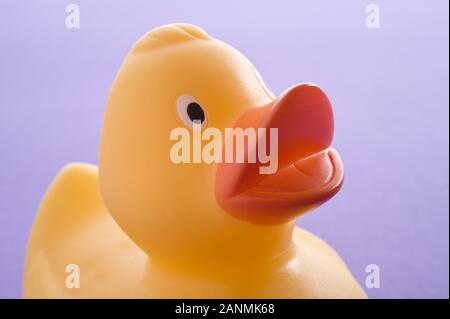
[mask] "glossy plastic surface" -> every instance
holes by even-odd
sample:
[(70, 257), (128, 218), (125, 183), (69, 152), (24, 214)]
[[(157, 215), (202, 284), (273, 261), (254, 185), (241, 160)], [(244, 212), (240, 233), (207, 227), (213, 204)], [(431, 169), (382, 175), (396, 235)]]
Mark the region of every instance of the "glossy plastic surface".
[[(225, 298), (365, 298), (364, 293), (343, 262), (330, 246), (312, 234), (295, 227), (295, 217), (318, 206), (337, 192), (343, 181), (343, 167), (337, 152), (330, 148), (333, 131), (333, 120), (331, 106), (325, 94), (315, 85), (301, 85), (293, 87), (278, 98), (274, 98), (251, 63), (238, 51), (206, 34), (203, 30), (191, 25), (178, 24), (159, 27), (143, 36), (130, 51), (118, 73), (111, 90), (106, 109), (101, 139), (99, 167), (75, 162), (63, 168), (52, 183), (42, 201), (30, 235), (24, 271), (24, 296), (30, 298), (60, 297)], [(194, 99), (204, 110), (205, 126), (223, 130), (228, 127), (277, 127), (279, 131), (279, 171), (275, 174), (263, 176), (256, 174), (254, 165), (240, 164), (174, 164), (169, 157), (171, 142), (169, 138), (172, 128), (186, 126), (186, 119), (180, 116), (177, 106), (180, 96)], [(76, 265), (79, 269), (80, 288), (67, 287), (67, 265)]]

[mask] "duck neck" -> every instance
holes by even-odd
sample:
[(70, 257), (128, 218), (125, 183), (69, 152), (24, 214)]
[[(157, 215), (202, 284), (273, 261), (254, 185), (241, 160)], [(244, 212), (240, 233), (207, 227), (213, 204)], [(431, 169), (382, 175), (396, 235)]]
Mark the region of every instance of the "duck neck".
[(292, 223), (274, 226), (264, 226), (246, 225), (248, 229), (239, 231), (235, 233), (231, 233), (226, 241), (233, 244), (228, 246), (224, 241), (225, 246), (221, 249), (226, 252), (230, 258), (239, 258), (240, 261), (247, 260), (250, 262), (258, 262), (267, 259), (272, 259), (286, 252), (290, 247), (292, 243), (292, 234), (295, 222)]
[(232, 230), (226, 229), (211, 234), (194, 245), (180, 247), (175, 254), (151, 255), (155, 262), (166, 265), (178, 265), (195, 269), (233, 267), (237, 268), (246, 265), (258, 264), (272, 260), (282, 259), (282, 256), (289, 256), (293, 249), (292, 235), (295, 225), (295, 221), (285, 224), (273, 226), (258, 226), (247, 224)]

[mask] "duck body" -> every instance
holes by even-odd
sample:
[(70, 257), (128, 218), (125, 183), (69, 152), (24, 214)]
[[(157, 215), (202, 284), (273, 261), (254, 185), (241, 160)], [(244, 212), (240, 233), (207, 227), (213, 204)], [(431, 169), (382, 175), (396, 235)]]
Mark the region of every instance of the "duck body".
[[(263, 264), (255, 263), (212, 269), (205, 265), (188, 264), (171, 267), (156, 263), (128, 238), (112, 218), (102, 201), (98, 184), (98, 172), (96, 166), (82, 163), (72, 163), (63, 168), (47, 192), (37, 216), (31, 235), (25, 267), (24, 280), (24, 298), (31, 298), (299, 298), (365, 298), (364, 293), (336, 252), (321, 239), (310, 233), (296, 227), (293, 233), (291, 249), (280, 256)], [(79, 266), (80, 283), (79, 288), (68, 288), (65, 283), (69, 275), (66, 271), (66, 266), (74, 264)]]
[[(365, 294), (337, 253), (326, 243), (312, 234), (295, 226), (296, 216), (313, 209), (335, 194), (341, 186), (343, 175), (341, 159), (329, 146), (331, 142), (328, 100), (318, 88), (310, 85), (295, 87), (278, 99), (274, 98), (246, 59), (230, 47), (209, 37), (204, 31), (192, 25), (179, 24), (160, 27), (141, 38), (129, 54), (113, 86), (108, 103), (103, 127), (99, 166), (74, 162), (63, 168), (52, 183), (42, 201), (30, 234), (25, 262), (23, 292), (24, 298), (366, 298)], [(179, 101), (185, 101), (187, 92), (199, 107), (212, 106), (202, 115), (206, 126), (223, 127), (263, 118), (266, 126), (280, 127), (280, 169), (289, 168), (269, 179), (255, 175), (253, 167), (231, 164), (174, 165), (169, 159), (171, 129), (183, 123), (185, 114), (180, 114)], [(293, 125), (286, 118), (290, 118), (300, 112), (302, 117), (311, 118), (301, 132), (282, 129)], [(249, 105), (267, 105), (244, 116), (239, 119), (238, 113)], [(315, 106), (313, 112), (305, 106), (295, 109), (295, 105), (307, 105), (312, 101)], [(240, 186), (246, 188), (236, 196), (232, 188)], [(294, 152), (284, 145), (292, 145), (292, 141), (299, 143)], [(240, 179), (244, 171), (247, 176), (244, 187)], [(72, 286), (70, 279), (75, 275), (78, 284)], [(308, 143), (302, 143), (301, 136), (307, 136)], [(324, 119), (314, 123), (321, 115)]]

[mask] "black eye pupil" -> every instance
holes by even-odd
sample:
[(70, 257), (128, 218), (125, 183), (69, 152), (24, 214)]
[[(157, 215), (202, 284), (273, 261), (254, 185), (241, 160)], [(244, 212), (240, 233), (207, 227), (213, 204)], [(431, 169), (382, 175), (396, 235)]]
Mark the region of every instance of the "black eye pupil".
[(203, 123), (205, 119), (205, 115), (203, 110), (199, 104), (194, 102), (191, 102), (187, 107), (187, 113), (191, 121), (198, 121), (201, 123)]

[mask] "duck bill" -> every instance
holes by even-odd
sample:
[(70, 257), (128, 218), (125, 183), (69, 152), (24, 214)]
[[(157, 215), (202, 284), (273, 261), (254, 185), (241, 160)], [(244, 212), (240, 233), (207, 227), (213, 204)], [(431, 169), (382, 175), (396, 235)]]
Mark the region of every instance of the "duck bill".
[[(336, 194), (342, 185), (344, 174), (342, 162), (337, 151), (330, 147), (333, 138), (334, 124), (332, 108), (327, 96), (319, 87), (309, 84), (301, 84), (291, 88), (271, 103), (261, 107), (249, 108), (235, 124), (233, 132), (257, 132), (255, 142), (251, 143), (250, 135), (243, 134), (247, 143), (238, 143), (236, 134), (226, 137), (224, 154), (235, 149), (233, 160), (227, 159), (217, 166), (215, 191), (218, 204), (228, 213), (237, 218), (256, 224), (279, 224), (289, 222), (301, 214), (322, 204)], [(237, 160), (237, 154), (243, 154), (241, 160)]]

